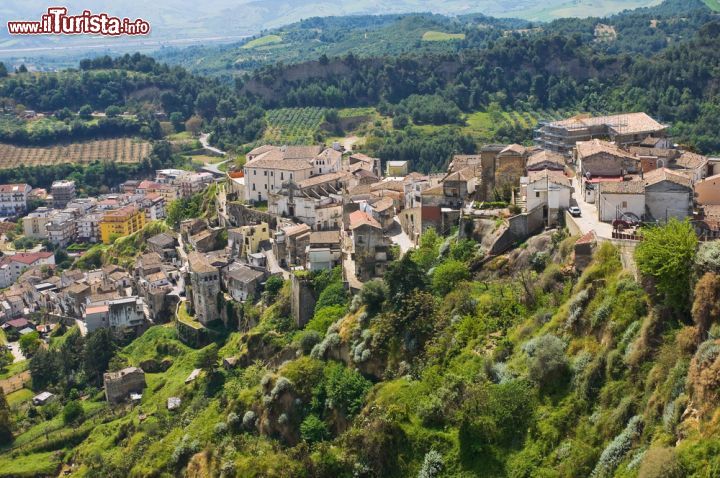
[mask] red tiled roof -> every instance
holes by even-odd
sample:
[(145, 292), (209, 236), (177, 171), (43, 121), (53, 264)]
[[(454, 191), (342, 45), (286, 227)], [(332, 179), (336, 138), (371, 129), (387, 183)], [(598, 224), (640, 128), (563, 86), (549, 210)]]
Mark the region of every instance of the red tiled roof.
[(376, 220), (366, 213), (362, 211), (355, 211), (349, 215), (350, 225), (350, 229), (354, 229), (361, 226), (365, 225), (369, 225), (376, 228), (381, 228), (381, 226)]
[(47, 259), (53, 256), (53, 252), (42, 252), (26, 253), (17, 253), (11, 256), (6, 256), (9, 260), (25, 264), (30, 265), (34, 263), (39, 260)]

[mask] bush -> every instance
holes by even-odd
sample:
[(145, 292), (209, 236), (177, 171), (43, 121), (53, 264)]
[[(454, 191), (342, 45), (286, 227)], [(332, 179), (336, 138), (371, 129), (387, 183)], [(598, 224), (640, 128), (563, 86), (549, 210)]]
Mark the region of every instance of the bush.
[(325, 335), (329, 327), (345, 315), (345, 307), (342, 305), (335, 305), (318, 309), (317, 308), (313, 317), (308, 323), (305, 328), (305, 330), (310, 330), (315, 331), (322, 335)]
[(328, 366), (325, 373), (327, 401), (329, 407), (340, 411), (347, 417), (353, 416), (361, 409), (365, 395), (372, 384), (356, 371), (348, 369), (340, 364), (335, 363)]
[(675, 452), (672, 448), (658, 447), (653, 446), (645, 454), (638, 473), (638, 478), (679, 478), (683, 475)]
[(605, 449), (602, 453), (591, 475), (591, 478), (600, 478), (611, 477), (618, 466), (632, 446), (634, 440), (640, 435), (642, 428), (642, 418), (639, 416), (634, 416), (628, 423), (626, 427)]
[(418, 474), (418, 478), (435, 478), (440, 476), (444, 463), (443, 459), (441, 454), (434, 450), (431, 450), (425, 455), (422, 466)]
[(466, 265), (460, 261), (454, 260), (449, 260), (435, 268), (432, 277), (432, 288), (438, 295), (443, 296), (450, 292), (461, 282), (470, 279), (470, 274)]
[(315, 330), (307, 330), (301, 334), (299, 342), (300, 344), (300, 348), (304, 354), (308, 354), (312, 351), (313, 347), (319, 343), (322, 339), (320, 333)]
[(529, 357), (528, 364), (529, 378), (544, 388), (553, 388), (566, 378), (569, 370), (569, 364), (564, 351), (566, 346), (562, 340), (552, 334), (547, 334), (534, 339), (526, 343), (522, 348)]
[(365, 283), (359, 293), (360, 299), (366, 307), (369, 314), (374, 314), (380, 311), (384, 302), (389, 294), (388, 288), (382, 279), (375, 279)]
[(63, 423), (68, 424), (79, 422), (82, 417), (84, 413), (83, 407), (78, 401), (72, 401), (67, 403), (63, 409)]
[(303, 421), (300, 426), (300, 432), (302, 439), (310, 443), (314, 443), (322, 441), (328, 438), (329, 434), (327, 426), (324, 421), (314, 414), (309, 414)]

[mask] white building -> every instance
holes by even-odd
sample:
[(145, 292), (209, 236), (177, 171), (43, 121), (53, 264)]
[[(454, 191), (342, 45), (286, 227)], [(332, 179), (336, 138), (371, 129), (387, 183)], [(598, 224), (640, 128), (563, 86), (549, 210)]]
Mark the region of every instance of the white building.
[(76, 219), (77, 239), (82, 242), (86, 242), (95, 243), (100, 241), (100, 223), (103, 217), (103, 213), (88, 213)]
[(28, 195), (32, 188), (27, 184), (4, 184), (0, 186), (0, 216), (13, 216), (22, 214), (27, 211), (27, 203)]
[(322, 150), (321, 146), (260, 146), (246, 155), (248, 162), (244, 165), (245, 188), (245, 199), (250, 202), (267, 201), (270, 194), (280, 191), (286, 182), (291, 181), (298, 183), (313, 176), (339, 172), (342, 166), (342, 156), (340, 152), (330, 149)]
[(54, 253), (43, 251), (42, 252), (26, 253), (17, 253), (13, 255), (7, 255), (0, 259), (0, 288), (4, 288), (8, 287), (14, 283), (26, 269), (33, 267), (45, 265), (55, 265)]
[(553, 225), (557, 223), (558, 213), (570, 207), (570, 203), (572, 192), (571, 179), (565, 176), (562, 171), (548, 170), (541, 171), (529, 171), (527, 177), (521, 178), (521, 196), (526, 200), (526, 212), (533, 211), (538, 208), (543, 208), (545, 217), (549, 225)]
[(180, 178), (180, 186), (182, 197), (188, 197), (202, 191), (208, 186), (213, 183), (214, 179), (212, 173), (202, 172), (200, 173), (191, 173)]
[(61, 247), (65, 247), (74, 242), (77, 233), (75, 217), (71, 213), (62, 212), (57, 214), (56, 214), (46, 223), (47, 239), (52, 243)]
[(640, 218), (645, 214), (645, 183), (641, 180), (632, 180), (628, 181), (604, 182), (599, 183), (599, 188), (597, 201), (598, 216), (601, 221), (610, 222), (616, 219), (620, 219), (625, 213), (630, 213)]
[(142, 298), (131, 296), (87, 305), (83, 314), (83, 318), (86, 324), (88, 333), (101, 328), (109, 328), (116, 331), (142, 326), (145, 322), (144, 307)]

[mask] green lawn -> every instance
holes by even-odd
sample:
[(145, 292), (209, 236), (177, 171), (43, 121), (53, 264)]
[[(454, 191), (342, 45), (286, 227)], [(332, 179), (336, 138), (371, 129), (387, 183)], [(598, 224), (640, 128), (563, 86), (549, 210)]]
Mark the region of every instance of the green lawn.
[(185, 302), (178, 307), (178, 320), (183, 323), (195, 329), (201, 329), (204, 327), (193, 317), (188, 313)]
[(202, 165), (206, 163), (214, 164), (223, 161), (227, 158), (221, 156), (199, 155), (186, 156), (195, 163)]
[(19, 477), (46, 476), (55, 475), (60, 464), (62, 455), (59, 455), (54, 452), (45, 452), (26, 455), (22, 455), (14, 458), (8, 455), (4, 456), (0, 456), (0, 477)]
[(458, 33), (456, 34), (437, 31), (428, 31), (423, 34), (422, 39), (424, 41), (444, 41), (461, 40), (465, 39), (465, 33)]
[(243, 45), (242, 49), (252, 49), (264, 46), (281, 43), (283, 39), (278, 35), (268, 35), (252, 40), (244, 45)]
[(35, 395), (30, 389), (23, 388), (23, 389), (18, 390), (7, 395), (6, 398), (9, 405), (10, 406), (16, 405), (29, 400)]

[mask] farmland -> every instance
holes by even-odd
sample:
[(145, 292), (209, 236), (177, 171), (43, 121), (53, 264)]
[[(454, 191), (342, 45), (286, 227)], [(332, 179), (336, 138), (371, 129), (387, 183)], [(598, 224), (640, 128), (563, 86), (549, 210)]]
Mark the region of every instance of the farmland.
[(274, 34), (261, 37), (250, 41), (241, 47), (244, 49), (252, 49), (270, 45), (277, 44), (282, 42), (282, 37)]
[(149, 142), (126, 137), (120, 138), (86, 141), (43, 147), (22, 147), (0, 143), (0, 169), (14, 168), (22, 165), (27, 166), (34, 166), (53, 165), (67, 163), (89, 163), (95, 161), (108, 161), (120, 163), (137, 163), (149, 155), (152, 146)]
[(261, 142), (276, 144), (310, 144), (315, 142), (315, 134), (319, 129), (324, 117), (324, 113), (322, 108), (312, 107), (304, 108), (285, 108), (268, 111), (267, 116), (267, 128)]
[(456, 34), (437, 31), (426, 31), (422, 36), (422, 41), (440, 41), (461, 40), (465, 39), (465, 33), (460, 33)]

